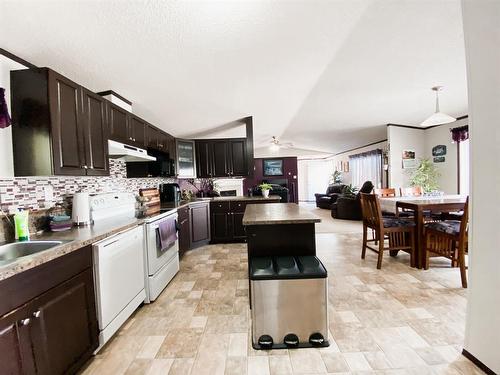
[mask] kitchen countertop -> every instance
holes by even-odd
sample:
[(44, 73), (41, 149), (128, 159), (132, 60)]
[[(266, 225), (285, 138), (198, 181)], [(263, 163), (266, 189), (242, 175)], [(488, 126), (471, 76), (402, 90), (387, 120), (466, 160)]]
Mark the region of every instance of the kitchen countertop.
[(271, 203), (262, 205), (254, 204), (247, 205), (243, 219), (243, 225), (265, 225), (288, 224), (295, 224), (316, 223), (321, 222), (321, 219), (315, 215), (309, 210), (294, 203)]
[[(70, 230), (61, 232), (45, 232), (31, 236), (31, 240), (55, 240), (66, 241), (62, 244), (41, 252), (28, 256), (20, 258), (13, 262), (0, 267), (0, 281), (69, 253), (88, 245), (102, 240), (106, 238), (142, 224), (148, 219), (157, 215), (157, 213), (141, 218), (115, 219), (115, 218), (92, 225), (81, 227), (74, 227)], [(239, 196), (234, 196), (230, 197), (199, 198), (189, 201), (181, 201), (177, 203), (167, 204), (162, 204), (162, 209), (175, 209), (200, 202), (223, 201), (257, 201), (267, 199), (260, 196), (253, 197)], [(273, 201), (281, 198), (278, 196), (271, 196)]]
[(161, 206), (162, 210), (167, 209), (176, 209), (181, 208), (187, 205), (203, 202), (235, 201), (254, 202), (267, 200), (272, 201), (280, 201), (281, 197), (277, 195), (272, 195), (267, 198), (260, 196), (254, 196), (250, 197), (246, 196), (235, 196), (204, 198), (196, 198), (192, 200), (188, 201), (183, 201), (168, 203), (162, 203)]

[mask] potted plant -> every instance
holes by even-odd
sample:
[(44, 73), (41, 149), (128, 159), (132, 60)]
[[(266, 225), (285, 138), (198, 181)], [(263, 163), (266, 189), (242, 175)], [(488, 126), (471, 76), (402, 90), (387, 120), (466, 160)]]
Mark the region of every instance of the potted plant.
[(357, 193), (359, 189), (351, 184), (345, 186), (342, 194), (345, 197), (353, 199), (355, 198)]
[(330, 177), (330, 184), (340, 184), (342, 181), (342, 174), (340, 171), (336, 170), (335, 170), (333, 174)]
[(263, 183), (259, 185), (260, 190), (261, 189), (263, 197), (266, 198), (270, 197), (269, 196), (269, 193), (272, 188), (272, 185), (268, 183)]
[(438, 170), (434, 164), (430, 159), (424, 158), (420, 159), (420, 163), (418, 167), (410, 172), (410, 186), (419, 186), (423, 188), (424, 193), (429, 193), (435, 191), (439, 189), (439, 185), (438, 181), (440, 174)]

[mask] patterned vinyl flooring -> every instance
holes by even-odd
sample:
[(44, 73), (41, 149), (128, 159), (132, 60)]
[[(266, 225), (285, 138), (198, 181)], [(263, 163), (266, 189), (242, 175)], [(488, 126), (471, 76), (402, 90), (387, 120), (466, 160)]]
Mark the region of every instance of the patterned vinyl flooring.
[(361, 234), (317, 234), (318, 255), (329, 271), (329, 309), (330, 347), (319, 349), (256, 351), (252, 349), (250, 341), (250, 317), (249, 313), (246, 244), (209, 245), (186, 253), (181, 262), (181, 270), (155, 303), (141, 307), (124, 325), (113, 339), (87, 365), (83, 374), (113, 374), (224, 375), (337, 374), (452, 374), (463, 375), (483, 373), (460, 354), (464, 338), (466, 291), (461, 288), (458, 269), (451, 269), (446, 261), (433, 260), (429, 271), (410, 269), (408, 256), (403, 254), (395, 258), (385, 257), (382, 270), (376, 270), (376, 254), (368, 253), (364, 261), (360, 259)]

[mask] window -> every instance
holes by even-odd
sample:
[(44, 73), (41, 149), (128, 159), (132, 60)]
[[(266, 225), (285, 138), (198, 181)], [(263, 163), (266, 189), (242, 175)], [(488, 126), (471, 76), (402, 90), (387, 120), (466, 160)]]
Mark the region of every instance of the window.
[(379, 149), (367, 152), (350, 156), (349, 159), (351, 174), (352, 185), (358, 188), (362, 186), (365, 181), (371, 181), (375, 188), (382, 188), (382, 150)]

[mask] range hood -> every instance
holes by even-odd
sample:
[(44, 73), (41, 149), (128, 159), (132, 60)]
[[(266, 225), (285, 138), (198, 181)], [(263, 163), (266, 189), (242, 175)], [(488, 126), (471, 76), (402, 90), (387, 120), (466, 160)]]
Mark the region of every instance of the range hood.
[(114, 141), (112, 140), (108, 140), (109, 154), (110, 158), (124, 161), (129, 162), (137, 162), (152, 161), (156, 161), (155, 157), (148, 155), (146, 150)]

